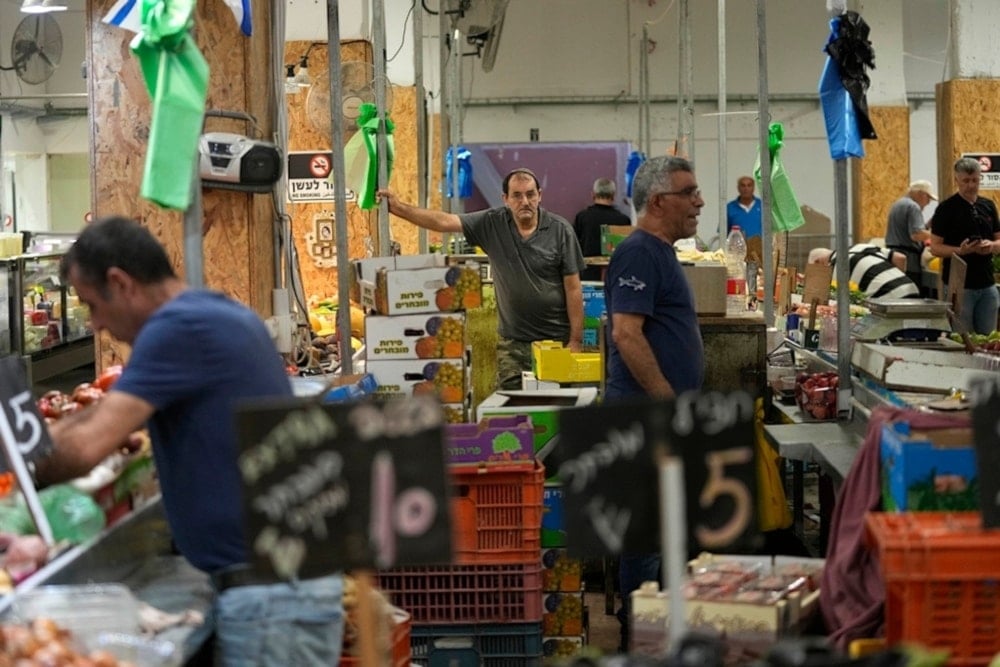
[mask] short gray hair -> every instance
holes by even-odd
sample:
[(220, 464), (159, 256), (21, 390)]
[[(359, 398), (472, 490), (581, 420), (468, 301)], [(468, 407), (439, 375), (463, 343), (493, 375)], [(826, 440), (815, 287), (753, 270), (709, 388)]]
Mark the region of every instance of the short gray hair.
[(633, 201), (636, 211), (643, 211), (650, 195), (669, 190), (669, 183), (674, 172), (680, 171), (693, 173), (694, 169), (693, 164), (686, 159), (674, 156), (658, 156), (648, 160), (641, 165), (636, 174), (633, 181)]
[(613, 199), (616, 193), (616, 187), (615, 182), (607, 178), (597, 178), (593, 185), (593, 193), (594, 197), (604, 199)]
[(962, 157), (955, 162), (954, 167), (955, 174), (961, 173), (968, 174), (981, 174), (981, 165), (976, 159), (969, 157)]

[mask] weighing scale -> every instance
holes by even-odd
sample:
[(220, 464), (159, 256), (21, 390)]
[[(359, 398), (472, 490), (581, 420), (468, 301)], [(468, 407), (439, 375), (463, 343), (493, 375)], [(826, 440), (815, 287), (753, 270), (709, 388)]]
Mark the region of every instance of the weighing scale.
[(859, 340), (868, 341), (888, 339), (888, 342), (937, 342), (941, 332), (950, 332), (951, 328), (948, 317), (948, 306), (947, 302), (931, 299), (897, 299), (893, 300), (866, 300), (865, 305), (871, 312), (856, 322), (851, 329), (852, 337)]

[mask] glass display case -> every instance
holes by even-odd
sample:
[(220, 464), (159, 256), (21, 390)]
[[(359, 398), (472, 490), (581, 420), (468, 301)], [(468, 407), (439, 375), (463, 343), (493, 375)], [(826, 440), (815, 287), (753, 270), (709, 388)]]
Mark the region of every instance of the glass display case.
[(62, 252), (25, 254), (0, 260), (0, 303), (6, 307), (0, 307), (0, 354), (18, 354), (30, 359), (29, 367), (32, 381), (37, 382), (94, 361), (94, 342), (87, 308), (80, 303), (71, 286), (62, 284), (59, 278), (59, 268)]

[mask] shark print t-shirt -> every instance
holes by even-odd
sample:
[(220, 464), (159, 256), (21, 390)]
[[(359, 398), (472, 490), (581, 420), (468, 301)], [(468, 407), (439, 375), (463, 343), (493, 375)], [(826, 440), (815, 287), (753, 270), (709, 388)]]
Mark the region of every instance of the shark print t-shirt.
[(691, 290), (672, 245), (640, 229), (636, 229), (616, 249), (610, 261), (605, 281), (605, 294), (608, 317), (608, 372), (605, 398), (610, 400), (644, 395), (644, 391), (631, 374), (614, 343), (612, 317), (615, 312), (644, 315), (643, 332), (656, 358), (661, 371), (677, 393), (700, 388), (704, 379), (704, 350)]

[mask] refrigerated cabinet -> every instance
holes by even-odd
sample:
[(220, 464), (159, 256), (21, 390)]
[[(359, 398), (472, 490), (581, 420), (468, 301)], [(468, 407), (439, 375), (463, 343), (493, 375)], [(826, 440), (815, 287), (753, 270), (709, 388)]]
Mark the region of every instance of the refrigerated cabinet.
[(52, 253), (26, 254), (0, 260), (0, 354), (18, 354), (28, 361), (31, 382), (37, 382), (94, 362), (94, 341), (86, 306), (82, 305), (70, 286), (62, 284), (59, 278), (59, 268), (62, 252)]

